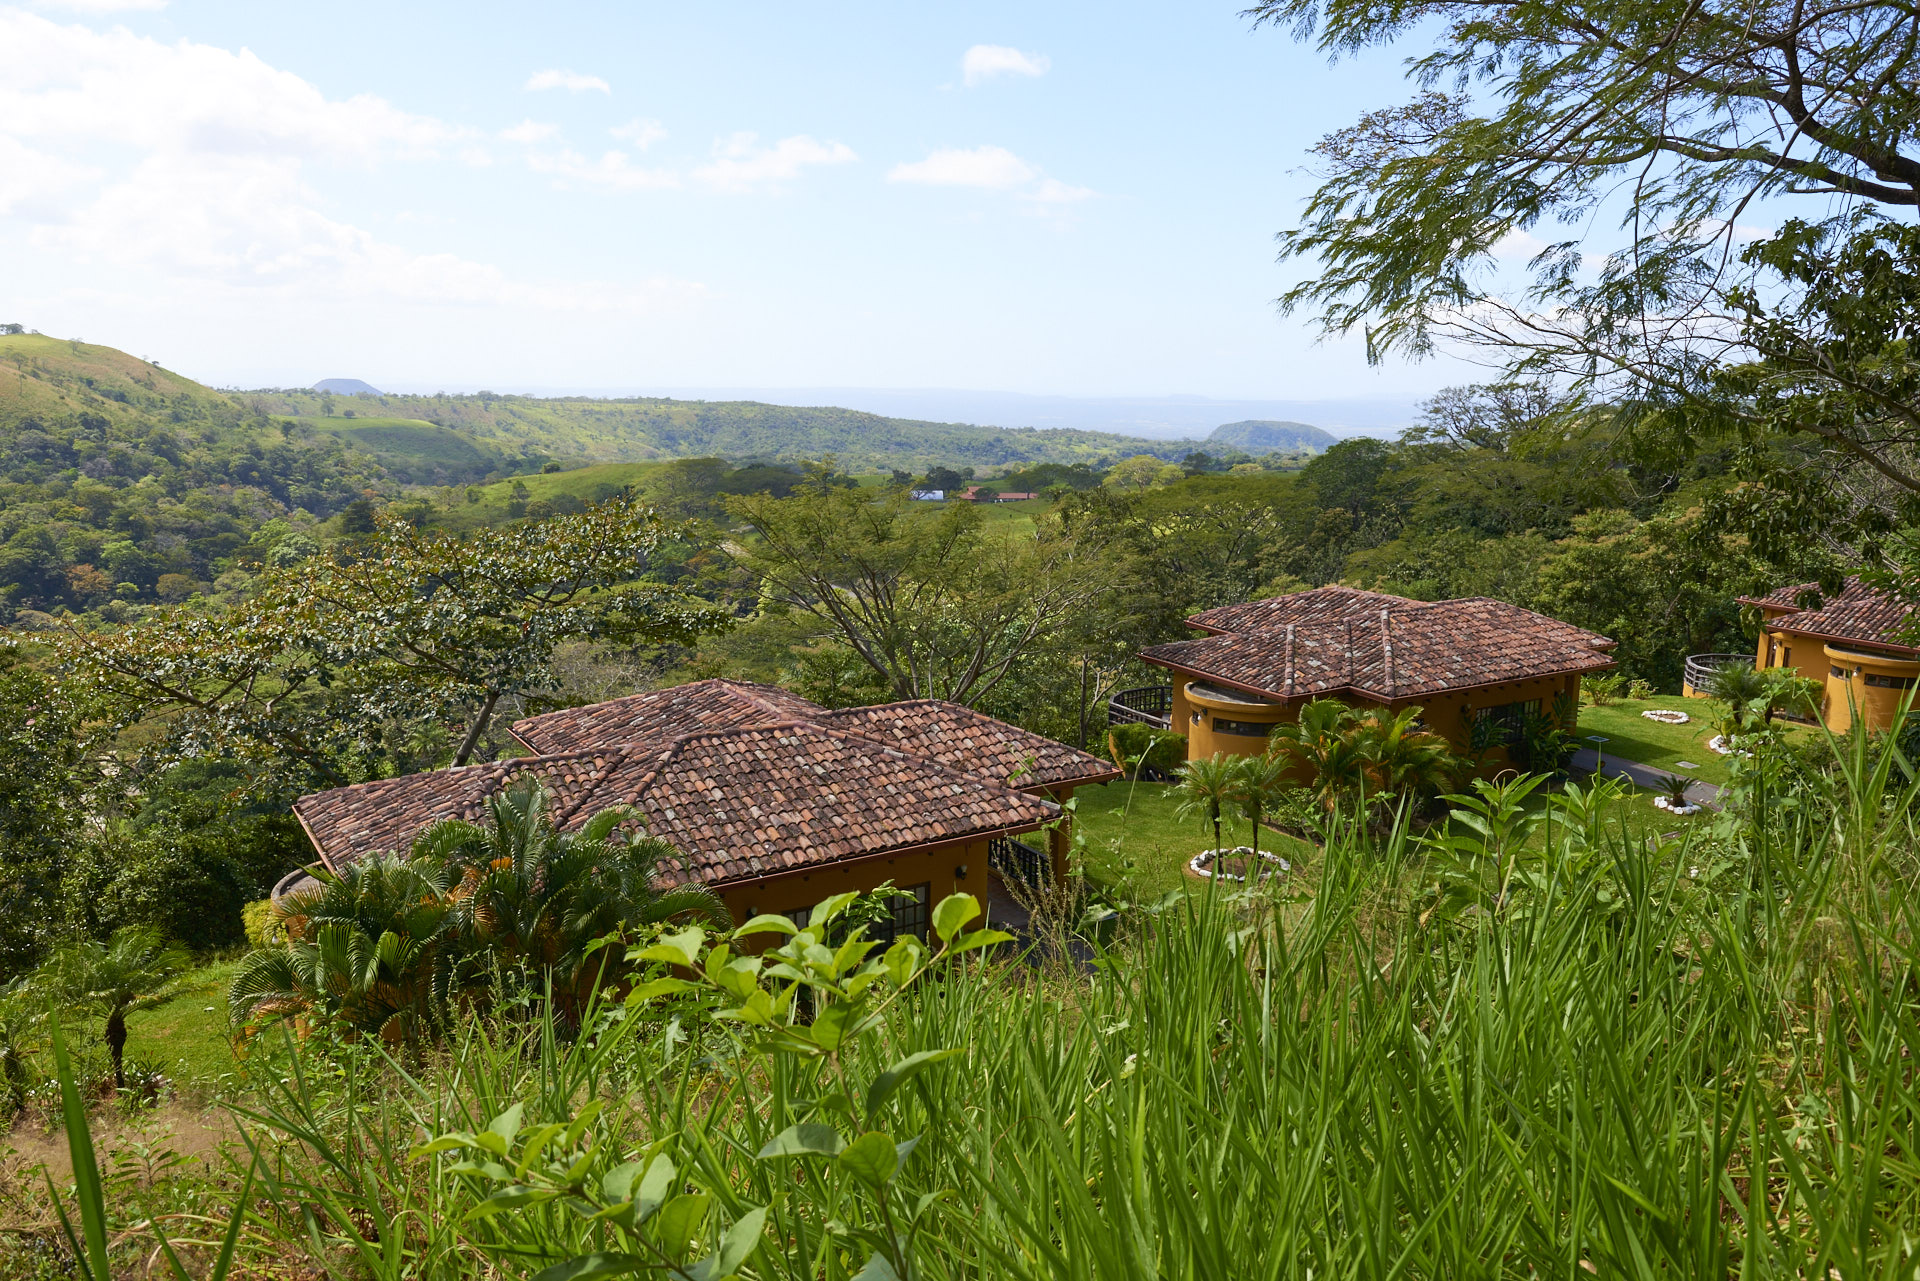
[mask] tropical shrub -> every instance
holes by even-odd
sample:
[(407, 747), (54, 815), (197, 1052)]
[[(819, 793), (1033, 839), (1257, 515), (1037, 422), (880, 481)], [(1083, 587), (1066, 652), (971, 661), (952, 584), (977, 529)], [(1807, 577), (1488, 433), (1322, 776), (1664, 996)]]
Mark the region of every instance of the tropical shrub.
[(635, 815), (624, 807), (602, 811), (577, 832), (558, 831), (545, 789), (530, 780), (490, 799), (486, 824), (444, 821), (421, 831), (408, 857), (376, 856), (318, 876), (314, 886), (289, 893), (272, 908), (287, 942), (248, 955), (229, 988), (229, 1009), (236, 1022), (298, 1015), (395, 1044), (440, 1035), (457, 1007), (486, 999), (504, 983), (517, 991), (549, 993), (570, 1028), (595, 988), (623, 969), (608, 938), (682, 915), (695, 915), (722, 929), (732, 922), (722, 902), (702, 885), (661, 886), (662, 863), (677, 854), (669, 844), (633, 832)]
[(1110, 727), (1107, 737), (1109, 759), (1131, 779), (1147, 776), (1172, 777), (1177, 773), (1186, 759), (1187, 740), (1185, 735), (1136, 722), (1127, 722)]
[(1615, 671), (1585, 678), (1582, 684), (1582, 691), (1595, 707), (1606, 707), (1612, 705), (1620, 700), (1625, 679), (1622, 673)]
[(106, 944), (86, 939), (58, 947), (39, 975), (39, 984), (67, 1010), (89, 1013), (104, 1020), (103, 1037), (108, 1050), (116, 1086), (125, 1086), (124, 1053), (128, 1038), (127, 1015), (165, 1005), (178, 995), (180, 975), (191, 965), (187, 952), (166, 942), (157, 930), (144, 926), (122, 927)]

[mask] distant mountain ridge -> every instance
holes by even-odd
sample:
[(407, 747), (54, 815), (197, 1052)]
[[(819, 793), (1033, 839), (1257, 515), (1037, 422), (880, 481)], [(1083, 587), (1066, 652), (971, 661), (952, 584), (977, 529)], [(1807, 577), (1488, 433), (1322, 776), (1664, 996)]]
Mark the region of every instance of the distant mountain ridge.
[(1337, 443), (1337, 438), (1321, 428), (1303, 423), (1287, 421), (1248, 420), (1216, 426), (1205, 442), (1212, 445), (1227, 445), (1255, 454), (1286, 450), (1310, 449), (1319, 452)]
[(361, 379), (347, 378), (326, 378), (315, 383), (311, 390), (316, 392), (348, 395), (365, 394), (380, 395), (379, 389)]

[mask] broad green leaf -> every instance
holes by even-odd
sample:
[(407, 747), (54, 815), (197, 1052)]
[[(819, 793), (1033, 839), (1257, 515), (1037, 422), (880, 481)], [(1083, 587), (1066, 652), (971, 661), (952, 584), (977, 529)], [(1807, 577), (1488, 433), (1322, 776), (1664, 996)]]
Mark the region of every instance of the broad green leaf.
[(736, 937), (768, 932), (775, 932), (790, 937), (798, 933), (800, 928), (784, 915), (761, 914), (752, 918), (734, 931)]
[(945, 897), (935, 908), (932, 915), (932, 923), (937, 934), (944, 944), (950, 942), (960, 929), (979, 916), (981, 910), (977, 899), (970, 894), (960, 893)]
[(833, 1157), (844, 1151), (847, 1145), (842, 1137), (830, 1127), (812, 1123), (800, 1123), (790, 1127), (765, 1145), (757, 1155), (761, 1159), (809, 1155)]
[(495, 1193), (469, 1210), (464, 1217), (468, 1220), (485, 1217), (551, 1200), (558, 1195), (557, 1191), (521, 1186), (512, 1186)]
[(898, 1154), (895, 1143), (886, 1133), (871, 1131), (860, 1136), (837, 1157), (836, 1162), (839, 1167), (875, 1189), (884, 1186), (898, 1168)]
[(615, 1166), (601, 1177), (601, 1190), (607, 1200), (616, 1202), (628, 1200), (634, 1181), (644, 1168), (644, 1163), (637, 1161), (628, 1161)]
[(637, 959), (680, 965), (691, 970), (697, 968), (697, 958), (705, 936), (705, 930), (696, 924), (680, 932), (663, 936), (658, 943), (641, 951)]
[(674, 1185), (677, 1173), (673, 1162), (667, 1154), (661, 1153), (650, 1161), (634, 1195), (635, 1207), (635, 1223), (643, 1222), (657, 1210), (670, 1193)]
[(855, 1002), (841, 1001), (830, 1005), (815, 1018), (809, 1029), (813, 1041), (829, 1052), (840, 1047), (852, 1033), (857, 1022), (863, 1012), (862, 1007)]
[(491, 1120), (486, 1130), (510, 1144), (520, 1129), (525, 1104), (516, 1103)]
[(764, 1229), (766, 1210), (758, 1207), (739, 1218), (724, 1235), (717, 1250), (705, 1262), (713, 1278), (723, 1277), (734, 1272), (758, 1244)]
[(875, 1252), (859, 1272), (852, 1277), (849, 1281), (900, 1281), (898, 1274), (881, 1253)]
[(632, 1008), (652, 999), (695, 989), (696, 985), (685, 980), (671, 977), (660, 977), (639, 985), (630, 992), (625, 999), (626, 1006)]
[(867, 1092), (866, 1109), (870, 1120), (900, 1086), (929, 1066), (962, 1053), (960, 1048), (918, 1052), (905, 1058), (874, 1078)]
[(833, 953), (832, 972), (836, 979), (856, 969), (871, 950), (879, 945), (877, 941), (863, 938), (848, 939)]
[(960, 937), (952, 946), (951, 952), (959, 953), (994, 945), (1014, 941), (1013, 936), (1005, 932), (991, 929), (983, 929), (970, 932)]
[(533, 1275), (530, 1281), (592, 1281), (597, 1278), (625, 1275), (646, 1270), (652, 1266), (651, 1260), (639, 1255), (608, 1253), (598, 1253), (577, 1257), (547, 1268)]
[(684, 1260), (699, 1233), (709, 1208), (711, 1198), (701, 1193), (687, 1193), (675, 1197), (661, 1210), (657, 1223), (658, 1241), (663, 1252), (675, 1261)]
[(469, 1148), (475, 1146), (472, 1135), (461, 1133), (442, 1136), (412, 1150), (410, 1156), (413, 1160), (446, 1151)]
[(831, 896), (813, 907), (809, 916), (808, 932), (812, 933), (819, 938), (824, 938), (827, 925), (854, 903), (858, 896), (855, 892), (845, 892)]

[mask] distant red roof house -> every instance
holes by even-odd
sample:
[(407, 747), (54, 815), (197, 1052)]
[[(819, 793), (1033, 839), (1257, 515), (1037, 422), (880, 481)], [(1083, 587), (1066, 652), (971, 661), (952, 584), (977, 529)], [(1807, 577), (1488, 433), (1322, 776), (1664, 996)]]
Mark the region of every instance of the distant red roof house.
[(1761, 596), (1739, 598), (1739, 603), (1755, 608), (1762, 616), (1754, 663), (1762, 669), (1782, 669), (1812, 681), (1822, 688), (1820, 716), (1828, 729), (1844, 734), (1858, 720), (1877, 730), (1891, 728), (1916, 707), (1914, 691), (1920, 687), (1920, 647), (1906, 631), (1911, 620), (1911, 607), (1852, 576), (1837, 594), (1824, 594), (1814, 582), (1783, 587)]
[(1189, 757), (1261, 750), (1273, 727), (1293, 719), (1304, 701), (1326, 697), (1391, 708), (1420, 704), (1429, 725), (1464, 745), (1473, 717), (1491, 712), (1510, 719), (1526, 707), (1547, 711), (1565, 696), (1577, 701), (1579, 678), (1614, 666), (1609, 638), (1519, 607), (1485, 598), (1424, 602), (1358, 589), (1333, 586), (1201, 612), (1187, 620), (1203, 637), (1149, 647), (1140, 653), (1144, 661), (1176, 672), (1168, 722), (1189, 736)]
[(778, 688), (741, 682), (705, 681), (522, 720), (510, 729), (536, 756), (365, 783), (302, 797), (293, 807), (323, 861), (335, 867), (376, 852), (404, 851), (422, 828), (443, 818), (480, 819), (488, 798), (524, 777), (546, 784), (561, 828), (574, 830), (603, 809), (626, 804), (642, 812), (647, 829), (682, 851), (671, 877), (711, 885), (737, 910), (800, 908), (843, 888), (870, 889), (885, 880), (938, 895), (963, 887), (983, 896), (995, 839), (1041, 828), (1061, 818), (1060, 803), (1077, 786), (1110, 780), (1118, 773), (1105, 761), (967, 709), (934, 700), (830, 711)]
[(1841, 593), (1824, 595), (1816, 582), (1781, 587), (1761, 597), (1738, 597), (1738, 603), (1759, 609), (1768, 622), (1778, 629), (1813, 638), (1866, 645), (1904, 655), (1920, 654), (1920, 647), (1902, 635), (1911, 615), (1911, 607), (1866, 585), (1858, 576), (1846, 579)]

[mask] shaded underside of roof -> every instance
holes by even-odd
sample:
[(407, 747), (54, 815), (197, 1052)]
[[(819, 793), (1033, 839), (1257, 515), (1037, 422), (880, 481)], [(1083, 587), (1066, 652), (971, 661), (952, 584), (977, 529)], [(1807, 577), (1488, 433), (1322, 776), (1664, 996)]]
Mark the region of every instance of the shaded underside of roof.
[(1872, 588), (1857, 577), (1850, 577), (1839, 595), (1822, 594), (1816, 582), (1784, 586), (1761, 597), (1741, 597), (1739, 603), (1788, 613), (1769, 622), (1771, 627), (1824, 639), (1843, 640), (1919, 653), (1913, 640), (1901, 636), (1912, 614), (1909, 606)]
[(1115, 776), (1118, 771), (1107, 761), (959, 705), (937, 700), (918, 700), (825, 712), (810, 719), (992, 782), (1021, 789), (1062, 785)]
[[(1339, 604), (1345, 615), (1154, 646), (1141, 652), (1146, 661), (1169, 665), (1282, 698), (1314, 697), (1346, 692), (1381, 701), (1431, 696), (1436, 693), (1520, 680), (1600, 670), (1613, 666), (1607, 638), (1519, 607), (1485, 598), (1379, 606), (1396, 598), (1368, 593), (1376, 603), (1369, 612), (1358, 612), (1351, 599)], [(1324, 596), (1316, 609), (1335, 609), (1335, 600)], [(1286, 616), (1276, 609), (1267, 616)]]
[(681, 735), (695, 731), (814, 718), (826, 709), (776, 686), (737, 681), (704, 680), (586, 706), (565, 709), (517, 721), (508, 731), (533, 753), (548, 754), (639, 743), (665, 743)]
[(350, 786), (301, 798), (294, 807), (325, 857), (337, 865), (379, 852), (404, 851), (423, 827), (443, 819), (480, 820), (487, 798), (524, 777), (538, 778), (554, 795), (553, 816), (564, 830), (575, 830), (600, 811), (622, 804), (639, 808), (650, 832), (673, 843), (682, 853), (669, 879), (724, 883), (1050, 822), (1061, 813), (1055, 804), (839, 730), (801, 721), (698, 732), (682, 736), (668, 746), (613, 748), (442, 770)]

